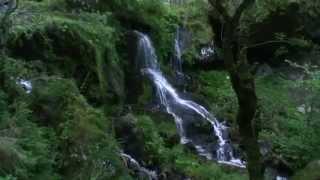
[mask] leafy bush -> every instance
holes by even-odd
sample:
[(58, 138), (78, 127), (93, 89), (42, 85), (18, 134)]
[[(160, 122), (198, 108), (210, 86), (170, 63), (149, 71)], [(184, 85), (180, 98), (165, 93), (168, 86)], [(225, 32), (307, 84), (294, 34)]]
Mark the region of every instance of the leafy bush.
[(198, 76), (200, 80), (199, 94), (204, 95), (202, 96), (207, 98), (207, 103), (210, 103), (212, 110), (216, 113), (218, 117), (223, 117), (232, 122), (235, 118), (237, 107), (237, 101), (236, 96), (232, 88), (229, 78), (228, 74), (224, 72), (212, 71), (209, 72), (199, 72)]
[[(296, 169), (302, 167), (311, 160), (320, 158), (317, 152), (319, 152), (320, 143), (319, 139), (320, 135), (317, 124), (317, 113), (318, 105), (313, 103), (315, 112), (310, 112), (308, 104), (312, 101), (318, 99), (318, 90), (312, 91), (304, 88), (309, 87), (305, 84), (309, 82), (312, 88), (318, 87), (312, 84), (319, 84), (319, 79), (309, 80), (303, 80), (304, 84), (301, 84), (297, 81), (291, 81), (280, 78), (275, 75), (274, 76), (258, 79), (257, 87), (258, 95), (260, 99), (259, 122), (262, 130), (261, 137), (273, 143), (275, 152), (279, 154), (288, 162), (290, 163), (291, 168)], [(308, 96), (312, 96), (311, 100)]]

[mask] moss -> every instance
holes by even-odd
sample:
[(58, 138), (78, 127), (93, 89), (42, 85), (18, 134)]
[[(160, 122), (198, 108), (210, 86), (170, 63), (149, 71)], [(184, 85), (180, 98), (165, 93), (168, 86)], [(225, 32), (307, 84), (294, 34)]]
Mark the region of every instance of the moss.
[(119, 177), (126, 174), (122, 163), (119, 157), (119, 150), (116, 142), (111, 132), (111, 122), (106, 118), (102, 112), (90, 106), (85, 99), (79, 92), (74, 83), (70, 80), (58, 79), (52, 79), (44, 80), (40, 83), (35, 83), (33, 106), (38, 108), (33, 112), (39, 112), (34, 116), (47, 119), (45, 124), (49, 127), (53, 127), (58, 138), (57, 149), (59, 149), (57, 160), (57, 164), (63, 177), (68, 179), (113, 178)]
[[(20, 179), (58, 179), (61, 177), (69, 179), (112, 178), (119, 178), (128, 176), (127, 170), (119, 157), (119, 149), (116, 141), (111, 132), (111, 121), (105, 117), (103, 112), (92, 107), (81, 94), (74, 81), (56, 76), (47, 76), (37, 73), (34, 63), (27, 63), (21, 60), (7, 58), (6, 61), (1, 61), (0, 68), (0, 79), (5, 78), (4, 88), (0, 91), (0, 144), (6, 146), (1, 146), (0, 151), (0, 159), (10, 162), (4, 166), (0, 166), (0, 175), (4, 175), (11, 174)], [(17, 77), (24, 78), (31, 78), (33, 88), (30, 94), (26, 94), (16, 83)]]
[(153, 100), (153, 92), (154, 94), (153, 90), (155, 90), (150, 86), (152, 85), (148, 85), (145, 83), (143, 83), (143, 92), (141, 96), (139, 96), (138, 103), (139, 105), (140, 103), (143, 107), (143, 105), (147, 105), (149, 103)]
[[(61, 75), (67, 78), (73, 78), (77, 80), (77, 85), (92, 102), (101, 103), (101, 99), (118, 102), (122, 101), (123, 93), (123, 74), (121, 66), (115, 46), (118, 35), (110, 24), (115, 23), (107, 13), (103, 14), (88, 13), (74, 14), (68, 14), (58, 11), (48, 11), (49, 7), (44, 5), (46, 3), (26, 3), (14, 16), (15, 20), (10, 32), (10, 40), (8, 46), (11, 55), (20, 58), (30, 61), (40, 60), (46, 63), (45, 68), (46, 73)], [(36, 9), (44, 9), (45, 12), (22, 15), (19, 12), (29, 11), (30, 6)], [(97, 87), (101, 88), (97, 94)]]
[(209, 6), (207, 1), (201, 1), (191, 0), (177, 7), (177, 11), (178, 17), (183, 26), (190, 32), (191, 38), (190, 38), (182, 58), (188, 63), (193, 63), (195, 59), (198, 59), (199, 57), (200, 48), (204, 45), (209, 44), (212, 39), (214, 35), (211, 28), (209, 24), (208, 16)]
[(225, 72), (213, 71), (208, 72), (201, 72), (198, 74), (199, 82), (200, 86), (195, 93), (199, 94), (206, 98), (206, 102), (209, 103), (213, 111), (218, 117), (222, 117), (235, 125), (235, 119), (237, 111), (237, 105), (236, 96), (232, 88), (229, 78), (228, 74)]
[(38, 126), (35, 122), (27, 103), (23, 101), (20, 96), (20, 99), (15, 99), (14, 103), (10, 103), (9, 99), (4, 100), (8, 107), (8, 109), (1, 109), (0, 112), (1, 116), (0, 121), (0, 157), (1, 161), (0, 170), (0, 176), (4, 175), (5, 176), (11, 174), (13, 179), (15, 177), (19, 179), (42, 179), (40, 178), (55, 179), (60, 177), (54, 169), (54, 161), (56, 154), (54, 151), (54, 144), (56, 140), (50, 129)]

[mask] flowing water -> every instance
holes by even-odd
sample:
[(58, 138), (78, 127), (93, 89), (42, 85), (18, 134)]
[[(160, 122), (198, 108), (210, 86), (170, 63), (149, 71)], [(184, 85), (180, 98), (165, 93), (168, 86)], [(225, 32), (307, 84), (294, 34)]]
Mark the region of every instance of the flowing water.
[(129, 155), (124, 153), (120, 153), (120, 156), (124, 159), (126, 160), (127, 164), (128, 167), (138, 172), (139, 177), (143, 178), (143, 179), (147, 178), (149, 180), (158, 180), (158, 177), (155, 171), (152, 171), (145, 168), (140, 165), (138, 161), (137, 161), (132, 157)]
[(21, 86), (21, 87), (25, 89), (26, 93), (29, 93), (27, 94), (31, 93), (32, 89), (32, 85), (31, 81), (26, 80), (22, 79), (20, 79), (16, 81), (17, 84)]
[[(227, 135), (227, 128), (224, 124), (219, 122), (211, 113), (202, 106), (191, 100), (182, 98), (173, 86), (167, 80), (160, 69), (155, 51), (151, 41), (148, 36), (136, 31), (137, 36), (139, 37), (137, 57), (140, 67), (141, 73), (147, 77), (153, 82), (160, 105), (164, 107), (167, 113), (171, 114), (174, 118), (182, 144), (192, 144), (200, 155), (205, 157), (208, 159), (216, 159), (218, 162), (239, 167), (245, 167), (245, 164), (239, 159), (235, 158), (232, 146), (229, 138)], [(188, 125), (194, 121), (207, 121), (212, 127), (212, 131), (210, 135), (217, 138), (217, 144), (215, 149), (207, 147), (205, 142), (200, 140), (193, 134), (189, 132)], [(181, 54), (177, 53), (181, 59)], [(178, 46), (177, 41), (175, 46)]]
[(210, 44), (206, 46), (201, 48), (200, 55), (200, 59), (206, 59), (212, 56), (216, 53), (215, 51), (214, 44), (212, 41)]
[(276, 180), (287, 180), (287, 177), (280, 176), (276, 176)]
[(176, 37), (174, 41), (174, 47), (175, 53), (172, 59), (172, 60), (171, 64), (174, 71), (179, 74), (183, 74), (182, 67), (182, 53), (183, 49), (181, 44), (183, 44), (183, 39), (181, 30), (178, 28), (176, 33)]

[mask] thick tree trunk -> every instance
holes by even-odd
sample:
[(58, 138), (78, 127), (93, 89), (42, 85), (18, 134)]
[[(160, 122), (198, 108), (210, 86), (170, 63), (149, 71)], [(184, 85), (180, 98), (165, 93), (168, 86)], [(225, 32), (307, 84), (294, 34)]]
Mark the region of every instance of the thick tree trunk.
[(232, 26), (226, 26), (225, 34), (225, 38), (223, 41), (223, 54), (225, 65), (229, 73), (231, 80), (232, 86), (237, 96), (238, 100), (239, 108), (237, 116), (237, 121), (239, 128), (241, 138), (244, 149), (247, 156), (247, 166), (250, 178), (250, 180), (263, 180), (263, 166), (260, 152), (258, 142), (258, 138), (257, 133), (255, 129), (254, 122), (257, 106), (257, 98), (255, 90), (255, 84), (253, 75), (250, 71), (250, 67), (247, 62), (246, 57), (246, 51), (240, 52), (238, 45), (239, 44), (239, 40)]
[(237, 122), (238, 124), (243, 146), (244, 146), (247, 157), (247, 166), (250, 177), (250, 180), (263, 180), (263, 170), (260, 152), (259, 148), (258, 141), (257, 133), (254, 127), (254, 121), (257, 105), (257, 99), (255, 91), (254, 82), (254, 78), (248, 79), (242, 79), (241, 75), (232, 73), (234, 74), (230, 74), (233, 87), (237, 95), (238, 99), (239, 109), (237, 117)]

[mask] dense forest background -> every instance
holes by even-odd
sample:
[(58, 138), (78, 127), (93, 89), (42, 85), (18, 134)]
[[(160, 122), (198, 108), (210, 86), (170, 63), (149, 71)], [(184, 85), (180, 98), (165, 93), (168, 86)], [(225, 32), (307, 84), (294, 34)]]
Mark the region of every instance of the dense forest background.
[[(120, 155), (124, 152), (131, 154), (143, 167), (156, 171), (158, 179), (233, 180), (262, 178), (250, 169), (260, 168), (264, 179), (275, 179), (280, 171), (287, 178), (298, 180), (316, 180), (320, 178), (320, 45), (320, 0), (259, 0), (253, 1), (230, 0), (226, 1), (212, 0), (62, 0), (0, 0), (0, 180), (54, 180), (147, 179), (139, 169), (131, 167), (129, 160)], [(241, 157), (249, 162), (249, 173), (245, 169), (221, 164), (198, 156), (194, 148), (181, 144), (173, 117), (154, 107), (154, 89), (147, 79), (140, 75), (134, 64), (136, 55), (137, 40), (133, 31), (139, 31), (149, 35), (154, 44), (161, 68), (171, 83), (180, 91), (186, 91), (185, 95), (204, 105), (220, 120), (228, 123), (231, 140)], [(176, 74), (172, 68), (172, 58), (174, 54), (174, 42), (179, 29), (183, 31), (184, 44), (182, 50), (184, 83), (175, 80)], [(201, 134), (210, 133), (207, 122), (191, 124), (194, 130)], [(248, 121), (242, 121), (241, 111), (246, 115), (250, 107), (248, 97), (253, 97), (254, 112)], [(259, 153), (249, 148), (248, 144), (257, 146)], [(244, 93), (243, 89), (253, 92), (253, 96)], [(243, 122), (249, 133), (243, 130)], [(227, 60), (231, 53), (234, 57)]]

